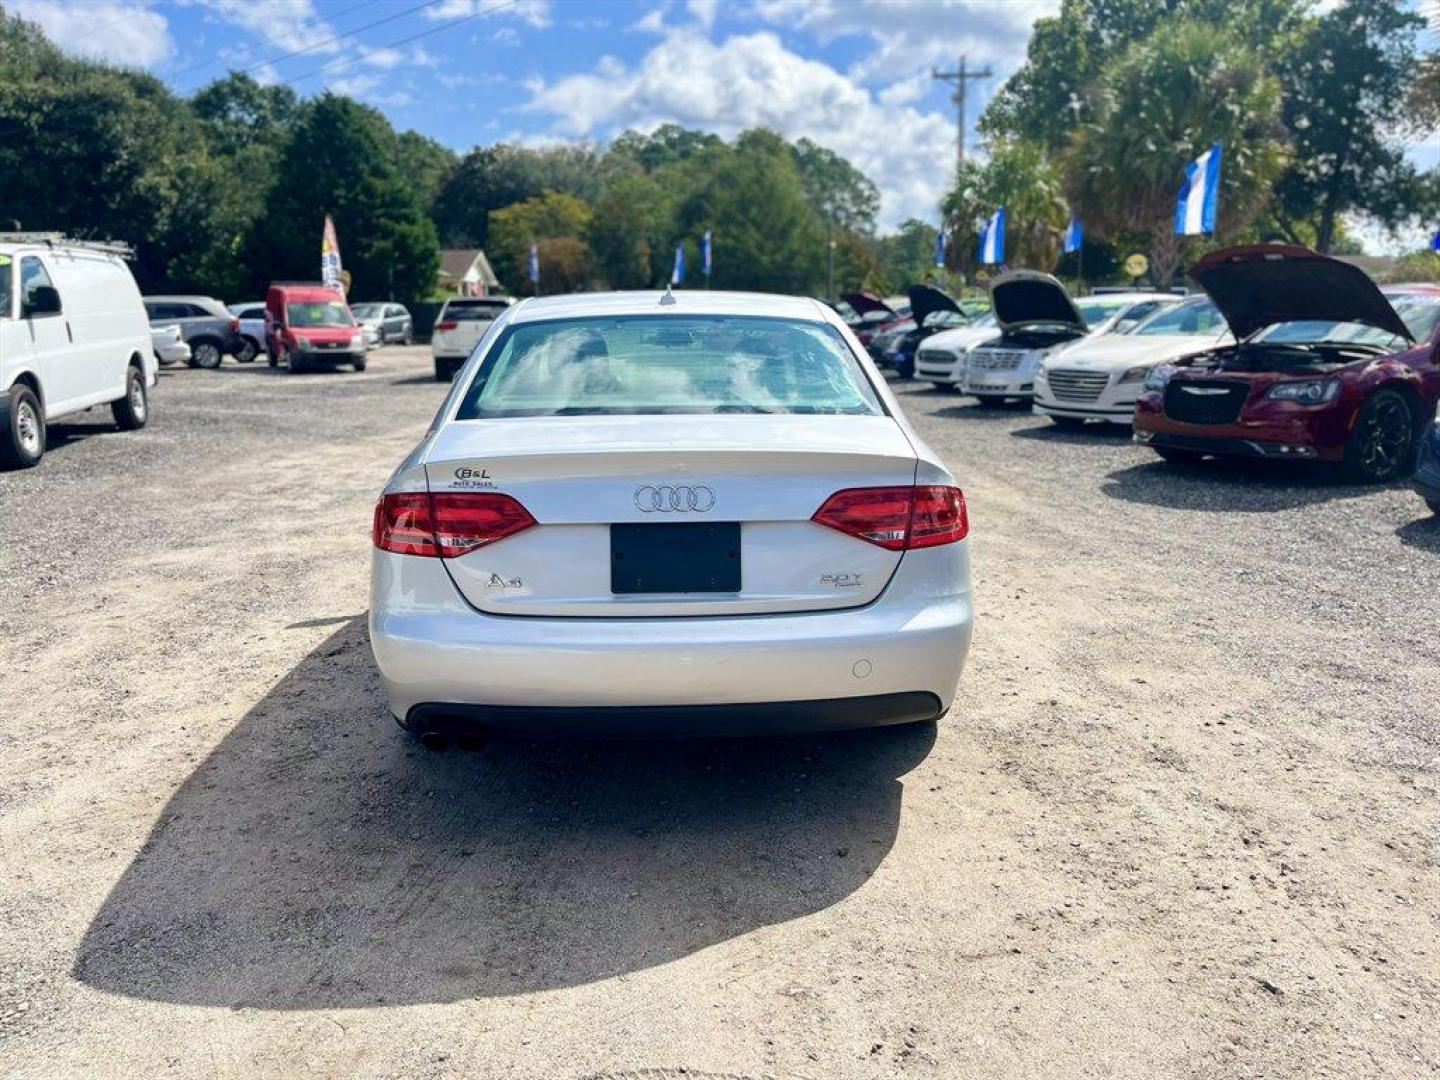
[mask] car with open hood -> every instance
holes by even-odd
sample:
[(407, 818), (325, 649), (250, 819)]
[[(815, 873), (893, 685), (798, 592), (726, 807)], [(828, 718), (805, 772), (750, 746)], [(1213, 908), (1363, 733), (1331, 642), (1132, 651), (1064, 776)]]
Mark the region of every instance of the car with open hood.
[(1436, 363), (1436, 328), (1440, 321), (1440, 291), (1422, 285), (1383, 291), (1359, 267), (1299, 246), (1258, 245), (1219, 250), (1196, 263), (1189, 275), (1212, 298), (1229, 325), (1237, 343), (1156, 367), (1135, 406), (1135, 439), (1168, 460), (1190, 462), (1210, 455), (1339, 463), (1349, 480), (1381, 482), (1409, 475), (1422, 431), (1435, 415), (1440, 392), (1440, 369)]
[(877, 340), (876, 360), (896, 371), (903, 379), (912, 377), (915, 370), (915, 355), (920, 342), (939, 332), (968, 325), (970, 319), (961, 304), (942, 290), (927, 284), (913, 286), (908, 290), (911, 318), (907, 323), (896, 326), (882, 342)]
[(1074, 300), (1055, 276), (1035, 271), (1019, 270), (997, 279), (991, 286), (991, 301), (999, 334), (973, 347), (968, 354), (963, 390), (986, 404), (998, 404), (1009, 398), (1032, 398), (1036, 369), (1042, 361), (1087, 336), (1122, 332), (1163, 306), (1177, 302), (1181, 298), (1165, 293), (1115, 293)]
[(996, 320), (993, 311), (984, 311), (973, 316), (972, 321), (965, 325), (943, 330), (926, 338), (917, 348), (915, 355), (915, 377), (932, 383), (941, 388), (952, 389), (962, 386), (965, 377), (968, 355), (974, 347), (993, 338), (996, 330)]
[(1204, 296), (1164, 305), (1130, 329), (1086, 338), (1036, 367), (1032, 411), (1062, 426), (1079, 426), (1092, 419), (1131, 426), (1135, 404), (1148, 374), (1157, 366), (1234, 340), (1215, 303)]
[(842, 294), (841, 299), (850, 309), (852, 313), (845, 321), (862, 345), (869, 350), (874, 336), (878, 333), (890, 330), (910, 319), (910, 312), (907, 303), (882, 299), (866, 292), (857, 291)]

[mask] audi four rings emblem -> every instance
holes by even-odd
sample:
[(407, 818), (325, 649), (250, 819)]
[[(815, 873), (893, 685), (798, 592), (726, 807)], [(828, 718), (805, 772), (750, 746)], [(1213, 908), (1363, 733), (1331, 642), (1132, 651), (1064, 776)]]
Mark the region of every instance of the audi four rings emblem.
[(705, 513), (714, 507), (716, 499), (712, 490), (704, 486), (647, 486), (636, 489), (634, 496), (634, 505), (643, 513), (693, 512)]

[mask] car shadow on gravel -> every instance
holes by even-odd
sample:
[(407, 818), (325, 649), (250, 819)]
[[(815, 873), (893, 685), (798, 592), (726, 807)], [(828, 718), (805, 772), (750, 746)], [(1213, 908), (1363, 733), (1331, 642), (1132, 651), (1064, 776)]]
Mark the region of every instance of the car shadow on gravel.
[[(972, 402), (948, 406), (934, 410), (929, 414), (938, 417), (987, 422), (1012, 422), (1022, 411), (1022, 403), (1006, 403), (999, 405), (982, 405), (977, 402)], [(1028, 406), (1023, 406), (1023, 411), (1028, 412)]]
[(100, 991), (188, 1005), (289, 1009), (445, 1002), (573, 986), (659, 965), (728, 939), (826, 909), (861, 887), (891, 849), (898, 826), (905, 774), (927, 756), (936, 735), (933, 724), (820, 738), (694, 742), (539, 743), (497, 742), (479, 754), (426, 752), (384, 717), (363, 619), (357, 617), (304, 659), (244, 716), (166, 804), (145, 843), (95, 916), (77, 952), (73, 976)]
[(1039, 425), (1015, 430), (1010, 433), (1013, 437), (1046, 443), (1069, 445), (1112, 446), (1132, 442), (1132, 431), (1129, 427), (1105, 422), (1090, 422), (1081, 427), (1064, 427), (1048, 422)]
[(1406, 545), (1435, 554), (1440, 555), (1440, 516), (1429, 514), (1424, 508), (1424, 504), (1420, 502), (1419, 507), (1425, 516), (1399, 527), (1396, 531), (1396, 536)]
[(1348, 484), (1339, 481), (1337, 472), (1323, 466), (1238, 459), (1211, 459), (1193, 464), (1177, 464), (1158, 460), (1115, 470), (1107, 475), (1101, 489), (1111, 498), (1166, 508), (1220, 512), (1271, 512), (1372, 495), (1384, 486)]

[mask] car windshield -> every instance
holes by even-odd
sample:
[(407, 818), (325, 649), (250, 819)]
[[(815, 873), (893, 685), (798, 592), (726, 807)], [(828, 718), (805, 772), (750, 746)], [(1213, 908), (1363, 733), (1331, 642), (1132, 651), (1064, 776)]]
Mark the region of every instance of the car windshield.
[(924, 326), (929, 327), (943, 327), (948, 326), (952, 327), (966, 324), (966, 319), (961, 313), (945, 310), (928, 313), (924, 320)]
[(1220, 333), (1226, 326), (1215, 304), (1207, 300), (1194, 302), (1183, 303), (1160, 310), (1139, 324), (1130, 331), (1131, 336), (1159, 335), (1176, 336), (1199, 335), (1213, 336)]
[(1382, 329), (1359, 323), (1323, 320), (1298, 320), (1272, 324), (1252, 335), (1248, 340), (1256, 343), (1301, 345), (1312, 344), (1353, 344), (1390, 349), (1402, 347), (1405, 340)]
[(505, 303), (496, 301), (479, 301), (461, 302), (451, 301), (446, 305), (441, 320), (458, 321), (487, 321), (497, 319), (508, 307)]
[(351, 310), (355, 318), (360, 319), (381, 317), (383, 314), (383, 305), (376, 303), (364, 303), (362, 304), (352, 305)]
[(1130, 301), (1111, 299), (1100, 299), (1090, 298), (1075, 302), (1076, 306), (1087, 327), (1093, 328), (1102, 323), (1114, 315), (1121, 309), (1129, 305)]
[(1440, 295), (1422, 294), (1391, 294), (1386, 297), (1404, 322), (1417, 343), (1431, 340), (1440, 321)]
[(884, 410), (859, 365), (835, 329), (822, 323), (751, 317), (616, 316), (524, 323), (508, 327), (489, 351), (457, 414), (459, 419), (580, 415), (717, 414), (881, 414)]
[(319, 301), (317, 302), (291, 302), (286, 307), (288, 321), (291, 326), (305, 328), (332, 327), (348, 327), (354, 325), (348, 306), (338, 301)]

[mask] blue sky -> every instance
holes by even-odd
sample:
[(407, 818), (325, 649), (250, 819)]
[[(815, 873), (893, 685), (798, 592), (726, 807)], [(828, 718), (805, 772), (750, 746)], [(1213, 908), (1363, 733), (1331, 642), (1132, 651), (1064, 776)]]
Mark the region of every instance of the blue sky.
[[(933, 66), (953, 68), (962, 52), (976, 65), (990, 63), (996, 78), (973, 84), (969, 112), (972, 122), (1003, 79), (1021, 63), (1034, 19), (1057, 10), (1056, 0), (431, 0), (2, 0), (10, 11), (39, 22), (53, 40), (69, 51), (145, 68), (186, 94), (235, 67), (310, 95), (329, 87), (380, 107), (398, 128), (413, 128), (459, 151), (502, 140), (538, 146), (561, 141), (603, 142), (629, 127), (648, 129), (668, 120), (730, 136), (750, 126), (767, 125), (791, 139), (807, 136), (847, 157), (878, 185), (882, 194), (881, 227), (889, 229), (910, 216), (938, 221), (938, 202), (953, 174), (955, 114), (948, 87), (930, 78)], [(1372, 249), (1420, 246), (1429, 231), (1395, 241), (1357, 222), (1358, 232)], [(1411, 157), (1425, 169), (1440, 164), (1440, 146), (1411, 146)]]
[[(805, 135), (847, 156), (882, 188), (882, 226), (891, 227), (909, 216), (937, 220), (937, 202), (953, 172), (955, 115), (947, 87), (929, 78), (933, 64), (952, 68), (962, 52), (1006, 75), (1021, 61), (1033, 19), (1056, 8), (1055, 0), (461, 0), (303, 0), (6, 0), (7, 9), (38, 22), (66, 50), (146, 68), (182, 93), (192, 92), (230, 67), (243, 67), (264, 80), (287, 81), (306, 95), (330, 87), (376, 105), (400, 128), (414, 128), (458, 150), (495, 142), (604, 141), (628, 127), (648, 128), (669, 120), (729, 135), (761, 123), (793, 139)], [(973, 120), (999, 82), (974, 84), (969, 111)]]

